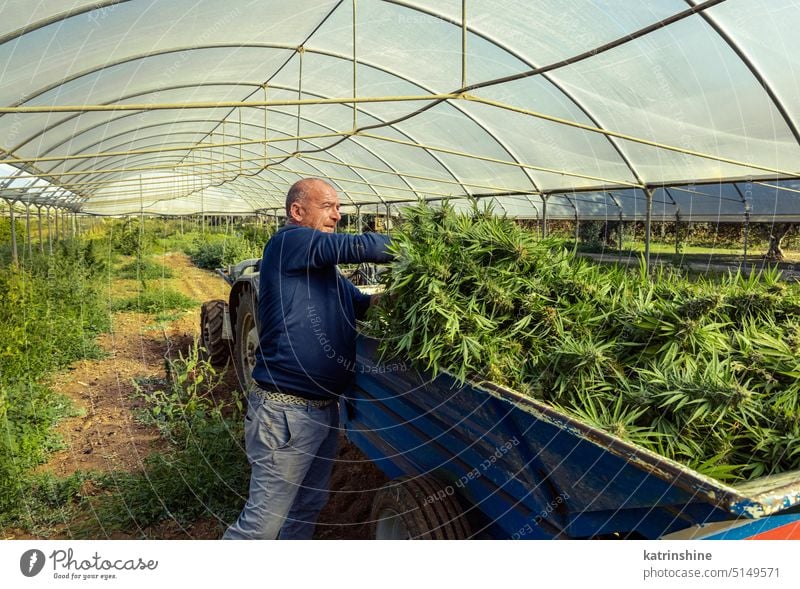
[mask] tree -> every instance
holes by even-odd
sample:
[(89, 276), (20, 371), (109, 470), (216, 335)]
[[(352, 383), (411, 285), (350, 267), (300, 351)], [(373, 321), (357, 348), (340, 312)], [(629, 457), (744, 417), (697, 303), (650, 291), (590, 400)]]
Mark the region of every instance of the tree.
[(764, 256), (766, 260), (779, 261), (784, 260), (784, 254), (780, 244), (782, 240), (796, 224), (792, 223), (778, 223), (772, 225), (769, 237), (769, 247), (767, 252)]

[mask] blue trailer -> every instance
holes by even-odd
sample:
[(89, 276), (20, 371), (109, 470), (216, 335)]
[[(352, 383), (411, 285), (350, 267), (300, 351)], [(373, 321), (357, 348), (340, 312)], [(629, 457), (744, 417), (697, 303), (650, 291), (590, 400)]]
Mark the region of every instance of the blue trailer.
[[(358, 341), (355, 387), (340, 403), (342, 424), (348, 438), (393, 481), (377, 492), (371, 513), (376, 538), (498, 538), (527, 539), (562, 538), (800, 538), (800, 471), (765, 477), (732, 487), (593, 427), (540, 402), (490, 382), (459, 384), (446, 372), (433, 378), (402, 361), (378, 362), (377, 341), (361, 335)], [(201, 333), (203, 348), (211, 360), (224, 364), (231, 352), (243, 387), (249, 383), (258, 339), (256, 313), (260, 260), (253, 258), (219, 272), (232, 287), (228, 301), (209, 301), (202, 306)]]
[(515, 391), (488, 382), (459, 384), (448, 373), (432, 378), (401, 361), (377, 362), (377, 340), (359, 337), (355, 387), (341, 405), (343, 427), (347, 435), (392, 481), (377, 493), (372, 514), (377, 538), (504, 538), (509, 539), (582, 538), (800, 538), (800, 471), (769, 476), (732, 487), (589, 425)]

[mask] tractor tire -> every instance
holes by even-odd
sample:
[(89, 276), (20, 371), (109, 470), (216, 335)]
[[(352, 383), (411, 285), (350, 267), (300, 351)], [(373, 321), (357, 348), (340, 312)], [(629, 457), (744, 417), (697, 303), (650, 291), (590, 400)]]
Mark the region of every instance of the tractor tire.
[(378, 490), (374, 498), (371, 515), (372, 534), (375, 539), (468, 539), (471, 534), (470, 527), (451, 485), (444, 488), (432, 478), (423, 476), (417, 477), (406, 476), (395, 479)]
[(222, 366), (227, 362), (230, 356), (229, 342), (223, 339), (224, 320), (228, 305), (222, 300), (212, 300), (204, 303), (201, 308), (201, 319), (200, 317), (202, 357), (215, 366)]
[(258, 349), (259, 339), (257, 321), (257, 313), (254, 298), (248, 289), (243, 289), (240, 293), (237, 303), (236, 324), (234, 340), (234, 361), (240, 386), (244, 392), (248, 391), (253, 381), (252, 372), (255, 365), (255, 353)]

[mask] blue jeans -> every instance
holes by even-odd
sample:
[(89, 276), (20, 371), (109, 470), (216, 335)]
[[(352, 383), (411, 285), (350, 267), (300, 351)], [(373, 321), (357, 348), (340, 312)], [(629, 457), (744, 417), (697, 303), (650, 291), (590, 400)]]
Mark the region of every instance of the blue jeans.
[(251, 394), (245, 422), (245, 442), (247, 455), (251, 466), (249, 497), (237, 521), (227, 529), (222, 539), (312, 539), (317, 518), (328, 499), (330, 478), (338, 443), (339, 415), (337, 402), (322, 408), (263, 400)]

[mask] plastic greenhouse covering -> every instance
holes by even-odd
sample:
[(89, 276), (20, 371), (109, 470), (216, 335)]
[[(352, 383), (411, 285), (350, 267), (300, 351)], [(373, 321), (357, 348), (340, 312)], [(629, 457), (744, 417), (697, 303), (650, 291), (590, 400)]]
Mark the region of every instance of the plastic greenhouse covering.
[(390, 210), (417, 199), (471, 198), (492, 203), (497, 211), (521, 218), (644, 219), (650, 211), (653, 220), (800, 221), (800, 0), (440, 0), (434, 1), (350, 0), (240, 1), (178, 0), (0, 1), (0, 198), (17, 205), (54, 205), (93, 215), (281, 212), (287, 188), (297, 179), (311, 175), (329, 179), (339, 189), (344, 211)]

